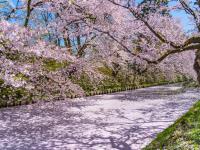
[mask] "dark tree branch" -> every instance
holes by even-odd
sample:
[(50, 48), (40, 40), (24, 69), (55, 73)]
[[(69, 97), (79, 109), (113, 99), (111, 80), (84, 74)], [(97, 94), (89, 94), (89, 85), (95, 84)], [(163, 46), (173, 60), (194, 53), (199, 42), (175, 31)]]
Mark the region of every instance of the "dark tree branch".
[(200, 24), (198, 18), (198, 17), (193, 9), (183, 0), (179, 0), (180, 3), (184, 9), (185, 12), (192, 16), (194, 20), (198, 30), (200, 33)]
[[(148, 59), (144, 58), (141, 59), (148, 61), (146, 62), (153, 64), (157, 64), (164, 60), (164, 59), (170, 55), (178, 53), (185, 51), (191, 50), (195, 50), (200, 49), (200, 37), (192, 37), (187, 40), (181, 45), (175, 44), (174, 42), (170, 41), (167, 40), (164, 35), (162, 35), (155, 30), (148, 22), (149, 21), (146, 21), (142, 15), (137, 12), (132, 8), (129, 6), (125, 6), (118, 3), (113, 0), (107, 0), (114, 4), (118, 6), (122, 7), (129, 10), (133, 15), (134, 17), (143, 22), (146, 27), (162, 42), (170, 45), (173, 49), (171, 50), (169, 50), (157, 59), (152, 61)], [(184, 1), (180, 0), (180, 1), (185, 8), (186, 11), (191, 14), (194, 18), (194, 19), (197, 18), (195, 13), (193, 11)], [(128, 53), (129, 52), (131, 51), (126, 48), (128, 47), (124, 47)], [(200, 25), (199, 28), (200, 30)]]
[(150, 60), (146, 61), (149, 63), (153, 64), (157, 64), (163, 61), (164, 59), (173, 54), (181, 53), (182, 52), (192, 50), (196, 50), (200, 49), (200, 44), (196, 44), (194, 45), (190, 45), (183, 48), (177, 49), (175, 49), (169, 50), (157, 59), (152, 61)]

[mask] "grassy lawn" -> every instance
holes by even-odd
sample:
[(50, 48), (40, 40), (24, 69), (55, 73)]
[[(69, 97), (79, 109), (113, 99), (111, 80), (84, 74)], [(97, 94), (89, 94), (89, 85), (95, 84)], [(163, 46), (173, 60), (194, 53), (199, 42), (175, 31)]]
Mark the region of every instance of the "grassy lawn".
[(162, 133), (158, 134), (157, 138), (148, 145), (144, 150), (200, 150), (200, 101), (198, 101), (186, 114), (179, 119), (172, 125), (163, 131)]

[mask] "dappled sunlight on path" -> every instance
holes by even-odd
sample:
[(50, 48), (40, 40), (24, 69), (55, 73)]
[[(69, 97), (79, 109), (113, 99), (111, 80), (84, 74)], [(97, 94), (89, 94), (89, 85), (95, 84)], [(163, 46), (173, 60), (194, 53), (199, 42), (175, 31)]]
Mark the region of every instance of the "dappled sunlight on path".
[(183, 91), (179, 85), (170, 85), (166, 86), (159, 86), (111, 94), (78, 99), (71, 101), (60, 101), (42, 104), (37, 104), (25, 106), (0, 109), (0, 149), (9, 150), (17, 149), (24, 150), (77, 150), (81, 149), (86, 150), (136, 150), (140, 149), (148, 143), (160, 132), (175, 121), (181, 115), (189, 109), (196, 100), (200, 99), (200, 94), (198, 90), (189, 90)]

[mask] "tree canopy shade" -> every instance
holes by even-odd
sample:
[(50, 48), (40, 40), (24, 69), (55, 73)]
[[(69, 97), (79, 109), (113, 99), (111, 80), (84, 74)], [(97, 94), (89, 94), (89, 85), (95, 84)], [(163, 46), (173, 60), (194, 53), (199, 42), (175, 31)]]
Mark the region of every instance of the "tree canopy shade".
[[(148, 67), (146, 66), (157, 64), (163, 61), (169, 56), (174, 55), (175, 59), (168, 64), (182, 63), (180, 56), (174, 54), (192, 50), (196, 51), (195, 69), (200, 80), (199, 50), (200, 46), (199, 39), (200, 24), (199, 11), (199, 1), (192, 1), (193, 5), (183, 0), (179, 0), (176, 6), (172, 7), (167, 5), (167, 1), (163, 2), (145, 1), (139, 4), (135, 1), (125, 0), (33, 0), (17, 0), (14, 7), (6, 1), (0, 1), (1, 5), (0, 12), (0, 49), (1, 55), (0, 59), (1, 71), (1, 78), (8, 84), (18, 87), (23, 87), (30, 90), (42, 91), (50, 94), (55, 91), (64, 97), (67, 90), (76, 92), (82, 95), (83, 91), (80, 87), (70, 81), (72, 75), (79, 75), (84, 72), (93, 79), (101, 79), (102, 75), (97, 72), (96, 68), (97, 62), (103, 61), (109, 66), (115, 68), (114, 61), (121, 65), (127, 62), (131, 62), (140, 66), (139, 69), (145, 71)], [(185, 34), (180, 23), (169, 14), (170, 11), (175, 9), (179, 10), (181, 9), (191, 16), (197, 30), (190, 36)], [(43, 65), (44, 59), (53, 60), (66, 65), (60, 69), (54, 71), (44, 70)], [(27, 79), (16, 80), (16, 76), (19, 74)], [(184, 56), (191, 62), (191, 53)], [(180, 70), (186, 69), (189, 72), (191, 69), (178, 66)], [(19, 56), (14, 58), (8, 56)]]

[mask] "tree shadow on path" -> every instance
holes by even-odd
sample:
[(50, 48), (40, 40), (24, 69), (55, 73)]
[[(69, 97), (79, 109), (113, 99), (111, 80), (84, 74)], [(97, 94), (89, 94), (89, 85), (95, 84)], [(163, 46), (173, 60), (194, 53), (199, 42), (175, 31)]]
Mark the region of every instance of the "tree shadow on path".
[[(145, 96), (145, 92), (143, 91), (144, 95), (141, 95), (141, 91), (131, 91), (127, 92), (93, 97), (82, 99), (78, 99), (75, 101), (61, 101), (42, 104), (37, 104), (25, 106), (0, 109), (0, 149), (5, 150), (76, 150), (113, 150), (136, 150), (140, 149), (151, 140), (155, 138), (156, 134), (164, 129), (169, 125), (190, 107), (194, 103), (196, 99), (200, 98), (199, 92), (188, 92), (171, 95), (162, 94), (162, 96), (154, 95), (154, 99)], [(121, 97), (129, 94), (140, 98), (140, 100), (134, 100), (133, 96), (130, 96), (122, 101)], [(151, 90), (155, 92), (159, 88), (154, 88), (147, 92), (149, 94)]]

